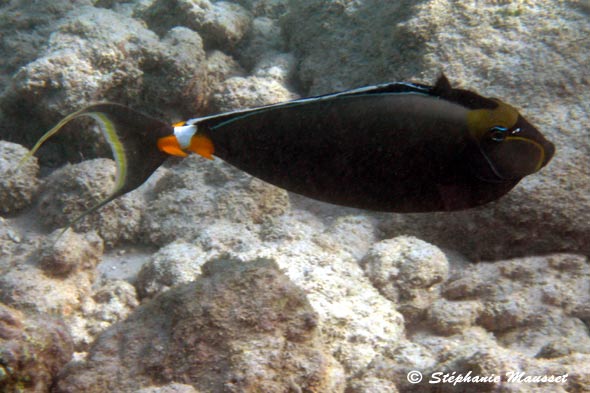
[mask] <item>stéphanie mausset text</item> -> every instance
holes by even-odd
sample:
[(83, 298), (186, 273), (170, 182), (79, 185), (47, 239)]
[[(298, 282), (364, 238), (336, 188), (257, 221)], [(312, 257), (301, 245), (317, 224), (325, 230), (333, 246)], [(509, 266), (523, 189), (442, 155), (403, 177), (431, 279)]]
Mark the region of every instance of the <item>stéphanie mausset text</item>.
[[(485, 376), (475, 375), (470, 371), (464, 374), (458, 373), (453, 371), (452, 373), (436, 372), (432, 373), (429, 382), (431, 384), (438, 384), (440, 383), (457, 385), (463, 383), (500, 383), (502, 380), (502, 376), (497, 374), (483, 375)], [(522, 371), (510, 371), (506, 372), (504, 381), (507, 383), (521, 383), (528, 384), (547, 383), (563, 384), (567, 383), (568, 373), (560, 375), (529, 375)]]

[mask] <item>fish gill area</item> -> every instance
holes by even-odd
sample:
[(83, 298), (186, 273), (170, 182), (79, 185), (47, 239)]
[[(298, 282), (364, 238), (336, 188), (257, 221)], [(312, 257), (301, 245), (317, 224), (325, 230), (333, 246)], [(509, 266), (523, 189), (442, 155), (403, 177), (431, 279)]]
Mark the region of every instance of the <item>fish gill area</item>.
[[(515, 1), (241, 0), (92, 0), (58, 1), (0, 0), (0, 358), (0, 392), (182, 393), (251, 392), (590, 392), (590, 140), (588, 130), (590, 111), (590, 4), (586, 1)], [(184, 159), (171, 158), (146, 184), (85, 218), (75, 228), (59, 237), (62, 226), (108, 193), (115, 183), (116, 167), (99, 132), (91, 122), (76, 122), (17, 172), (12, 171), (34, 141), (63, 116), (96, 101), (119, 102), (172, 122), (207, 114), (268, 104), (386, 81), (432, 82), (443, 71), (455, 84), (512, 102), (554, 142), (558, 151), (550, 164), (499, 200), (478, 208), (452, 213), (402, 214), (368, 212), (309, 200), (260, 181), (220, 161), (192, 155)], [(433, 383), (436, 374), (501, 376), (487, 382)], [(521, 372), (528, 376), (566, 376), (557, 382), (512, 380), (508, 376)]]

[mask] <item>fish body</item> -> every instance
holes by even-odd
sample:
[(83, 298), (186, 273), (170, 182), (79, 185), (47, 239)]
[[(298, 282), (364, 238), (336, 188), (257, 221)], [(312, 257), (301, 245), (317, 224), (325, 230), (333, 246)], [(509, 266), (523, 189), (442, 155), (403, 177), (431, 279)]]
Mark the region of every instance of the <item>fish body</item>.
[(67, 122), (79, 116), (90, 115), (99, 122), (113, 150), (118, 166), (117, 188), (99, 206), (139, 186), (163, 163), (168, 154), (184, 156), (192, 151), (210, 159), (216, 156), (244, 171), (287, 190), (329, 203), (377, 211), (406, 212), (452, 211), (475, 207), (497, 199), (509, 191), (524, 177), (537, 171), (548, 163), (555, 151), (554, 146), (511, 105), (465, 90), (452, 88), (443, 74), (433, 86), (409, 83), (390, 83), (188, 120), (172, 126), (118, 104), (97, 104), (70, 115), (41, 138), (31, 153)]
[[(485, 183), (473, 176), (464, 162), (467, 145), (465, 120), (467, 110), (462, 106), (423, 94), (408, 93), (404, 94), (367, 94), (336, 97), (283, 108), (274, 108), (261, 112), (239, 115), (226, 120), (209, 119), (200, 124), (199, 130), (212, 140), (216, 156), (237, 167), (272, 184), (308, 197), (336, 204), (380, 211), (410, 212), (460, 209), (481, 204), (498, 197), (497, 193), (490, 193)], [(449, 187), (456, 191), (452, 196), (446, 191)]]
[[(196, 136), (210, 144), (209, 148), (217, 156), (236, 167), (277, 186), (308, 197), (336, 204), (378, 211), (401, 212), (423, 212), (460, 210), (484, 204), (499, 198), (515, 186), (523, 177), (536, 171), (548, 163), (555, 148), (512, 107), (497, 100), (486, 98), (465, 90), (452, 88), (443, 75), (434, 86), (406, 83), (393, 83), (367, 87), (275, 105), (190, 120), (181, 124), (179, 128)], [(494, 132), (502, 134), (501, 140), (491, 140)], [(207, 149), (198, 153), (208, 157)]]

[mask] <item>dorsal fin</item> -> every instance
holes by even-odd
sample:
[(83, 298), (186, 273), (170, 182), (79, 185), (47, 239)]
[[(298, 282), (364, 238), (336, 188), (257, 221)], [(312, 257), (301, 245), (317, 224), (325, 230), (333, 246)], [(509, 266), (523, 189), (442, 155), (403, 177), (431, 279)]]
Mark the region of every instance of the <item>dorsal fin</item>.
[(431, 94), (442, 99), (462, 105), (469, 109), (493, 109), (497, 106), (497, 102), (493, 100), (468, 90), (452, 87), (447, 77), (442, 72), (430, 92)]
[(444, 97), (444, 96), (448, 96), (452, 89), (451, 85), (447, 77), (446, 77), (444, 73), (441, 73), (432, 89), (432, 93), (437, 96)]

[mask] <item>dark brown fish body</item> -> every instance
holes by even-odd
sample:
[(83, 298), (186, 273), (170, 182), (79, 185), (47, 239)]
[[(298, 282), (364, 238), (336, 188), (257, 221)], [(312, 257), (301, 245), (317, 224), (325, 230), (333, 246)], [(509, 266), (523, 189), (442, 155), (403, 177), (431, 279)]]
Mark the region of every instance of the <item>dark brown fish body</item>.
[(501, 184), (479, 180), (466, 164), (468, 158), (465, 152), (470, 148), (466, 121), (467, 109), (457, 104), (426, 95), (415, 94), (348, 96), (306, 104), (305, 108), (298, 106), (269, 110), (251, 115), (246, 114), (223, 120), (213, 119), (200, 124), (199, 131), (210, 137), (215, 147), (215, 155), (246, 172), (285, 189), (319, 200), (342, 205), (381, 211), (412, 212), (462, 209), (482, 204), (498, 198), (518, 182), (511, 180)]

